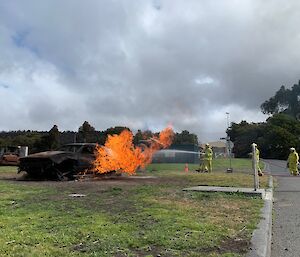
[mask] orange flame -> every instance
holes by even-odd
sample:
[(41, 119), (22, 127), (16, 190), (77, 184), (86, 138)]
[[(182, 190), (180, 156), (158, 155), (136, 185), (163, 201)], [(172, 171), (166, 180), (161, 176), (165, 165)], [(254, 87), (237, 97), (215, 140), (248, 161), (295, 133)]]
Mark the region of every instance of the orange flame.
[(107, 140), (104, 146), (98, 146), (96, 150), (96, 159), (93, 164), (93, 171), (100, 173), (105, 173), (113, 171), (123, 172), (131, 175), (134, 174), (139, 167), (143, 168), (152, 161), (152, 157), (155, 152), (160, 149), (168, 147), (172, 142), (174, 135), (174, 133), (171, 127), (167, 127), (162, 131), (160, 132), (159, 136), (155, 136), (148, 140), (149, 146), (145, 145), (142, 147), (135, 147), (133, 144), (133, 133), (127, 130), (122, 131), (120, 135), (109, 135)]

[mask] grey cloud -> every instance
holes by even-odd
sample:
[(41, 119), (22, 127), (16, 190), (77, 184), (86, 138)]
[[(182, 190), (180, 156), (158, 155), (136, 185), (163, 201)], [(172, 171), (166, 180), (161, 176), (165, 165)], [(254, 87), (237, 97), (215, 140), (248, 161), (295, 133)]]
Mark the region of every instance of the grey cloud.
[[(227, 127), (216, 120), (216, 113), (220, 114), (235, 106), (232, 110), (239, 109), (231, 119), (239, 120), (243, 118), (243, 110), (256, 114), (261, 103), (269, 98), (283, 84), (290, 86), (298, 81), (298, 69), (300, 62), (298, 47), (300, 40), (298, 29), (300, 18), (297, 12), (300, 4), (295, 0), (284, 4), (277, 0), (272, 2), (250, 1), (199, 1), (195, 0), (187, 2), (177, 0), (128, 1), (99, 1), (93, 0), (83, 1), (38, 1), (5, 1), (0, 4), (0, 33), (4, 35), (5, 45), (0, 51), (0, 79), (5, 78), (5, 83), (15, 82), (15, 70), (20, 69), (28, 75), (21, 78), (29, 91), (43, 86), (34, 80), (34, 76), (47, 76), (47, 67), (52, 70), (50, 76), (56, 84), (57, 95), (61, 95), (60, 88), (76, 97), (80, 110), (74, 115), (72, 108), (72, 100), (65, 94), (57, 99), (53, 96), (44, 104), (33, 101), (30, 95), (20, 91), (19, 95), (28, 105), (25, 110), (21, 108), (18, 115), (22, 119), (24, 110), (28, 114), (30, 122), (26, 126), (51, 128), (54, 122), (63, 128), (72, 129), (85, 120), (90, 120), (97, 127), (103, 129), (126, 122), (138, 128), (145, 127), (159, 128), (171, 121), (177, 130), (188, 129), (204, 137), (211, 138), (223, 133)], [(18, 88), (22, 88), (22, 81), (18, 81)], [(51, 91), (50, 83), (44, 90)], [(213, 126), (202, 125), (211, 121)], [(43, 116), (42, 112), (48, 112), (48, 116)], [(16, 129), (13, 123), (8, 127)]]
[(0, 83), (0, 87), (4, 88), (5, 89), (9, 89), (11, 87), (9, 85), (2, 83)]

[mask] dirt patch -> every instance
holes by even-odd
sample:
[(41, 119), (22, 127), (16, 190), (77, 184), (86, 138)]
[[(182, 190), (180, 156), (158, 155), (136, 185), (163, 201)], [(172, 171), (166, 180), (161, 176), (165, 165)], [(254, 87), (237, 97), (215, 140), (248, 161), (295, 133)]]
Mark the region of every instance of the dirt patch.
[(221, 242), (220, 246), (216, 247), (211, 247), (197, 250), (198, 252), (205, 253), (215, 253), (213, 252), (220, 254), (230, 253), (243, 254), (247, 253), (248, 250), (250, 246), (250, 241), (242, 238), (229, 238)]
[[(79, 180), (62, 181), (40, 180), (34, 180), (26, 176), (26, 173), (22, 174), (18, 174), (10, 172), (4, 173), (0, 173), (0, 180), (15, 184), (35, 187), (43, 189), (55, 189), (54, 193), (44, 195), (43, 198), (51, 201), (74, 201), (81, 202), (82, 205), (87, 205), (87, 208), (93, 208), (105, 211), (113, 214), (125, 211), (135, 212), (136, 210), (130, 196), (132, 188), (147, 185), (154, 185), (164, 183), (158, 177), (150, 176), (123, 176), (107, 177), (103, 178), (87, 176)], [(70, 197), (69, 194), (74, 194), (85, 195), (85, 197)]]
[(22, 177), (22, 175), (10, 172), (1, 172), (0, 175), (0, 180), (16, 180)]
[(221, 245), (218, 250), (220, 253), (231, 252), (242, 254), (246, 253), (248, 251), (250, 244), (249, 240), (244, 239), (246, 238), (241, 238), (237, 237), (235, 238), (229, 238), (223, 241)]
[(83, 187), (90, 187), (97, 186), (95, 187), (104, 186), (114, 186), (131, 185), (152, 184), (156, 184), (156, 182), (160, 183), (159, 178), (152, 176), (119, 176), (103, 178), (89, 176), (81, 179), (66, 181), (57, 181), (38, 179), (31, 178), (26, 175), (26, 173), (22, 173), (18, 174), (9, 172), (2, 172), (0, 175), (0, 180), (5, 180), (27, 185), (30, 184), (46, 185), (58, 187), (58, 188), (67, 186), (68, 187), (73, 185), (78, 188)]
[(97, 192), (101, 192), (112, 187), (124, 187), (128, 186), (149, 185), (162, 185), (166, 186), (171, 185), (175, 185), (183, 188), (189, 185), (189, 182), (177, 176), (171, 177), (170, 176), (166, 177), (154, 176), (148, 172), (144, 171), (139, 173), (136, 175), (130, 176), (123, 174), (120, 176), (95, 177), (89, 176), (85, 176), (76, 180), (66, 181), (61, 181), (41, 180), (35, 179), (28, 177), (26, 173), (22, 172), (19, 174), (12, 172), (0, 172), (0, 181), (3, 180), (26, 185), (47, 187), (47, 186), (56, 188), (58, 190), (63, 190), (68, 189), (74, 191), (73, 193), (84, 193), (75, 191), (78, 190), (82, 190), (86, 192)]

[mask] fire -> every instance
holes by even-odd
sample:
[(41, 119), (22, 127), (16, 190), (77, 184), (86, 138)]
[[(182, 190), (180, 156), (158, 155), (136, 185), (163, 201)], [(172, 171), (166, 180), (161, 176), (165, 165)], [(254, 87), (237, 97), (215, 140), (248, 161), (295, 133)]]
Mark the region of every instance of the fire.
[(172, 142), (174, 135), (174, 133), (171, 127), (167, 127), (156, 136), (152, 137), (151, 139), (147, 140), (148, 145), (144, 144), (143, 147), (135, 146), (133, 144), (133, 133), (127, 130), (122, 131), (120, 135), (109, 135), (107, 140), (104, 146), (98, 146), (96, 150), (96, 159), (93, 164), (93, 171), (100, 173), (106, 173), (112, 171), (124, 172), (131, 175), (134, 174), (139, 167), (143, 168), (151, 162), (153, 154), (160, 149), (168, 147)]

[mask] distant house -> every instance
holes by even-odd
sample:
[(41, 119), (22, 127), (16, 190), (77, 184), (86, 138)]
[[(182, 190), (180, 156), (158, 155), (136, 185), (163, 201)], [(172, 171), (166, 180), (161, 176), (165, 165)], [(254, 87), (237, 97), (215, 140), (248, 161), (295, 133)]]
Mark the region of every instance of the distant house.
[[(214, 141), (212, 142), (208, 142), (208, 143), (212, 148), (214, 154), (214, 158), (224, 157), (228, 157), (229, 155), (229, 145), (232, 153), (233, 144), (230, 140), (228, 145), (228, 142), (226, 141)], [(205, 144), (202, 144), (201, 143), (200, 148), (204, 149), (205, 148)]]

